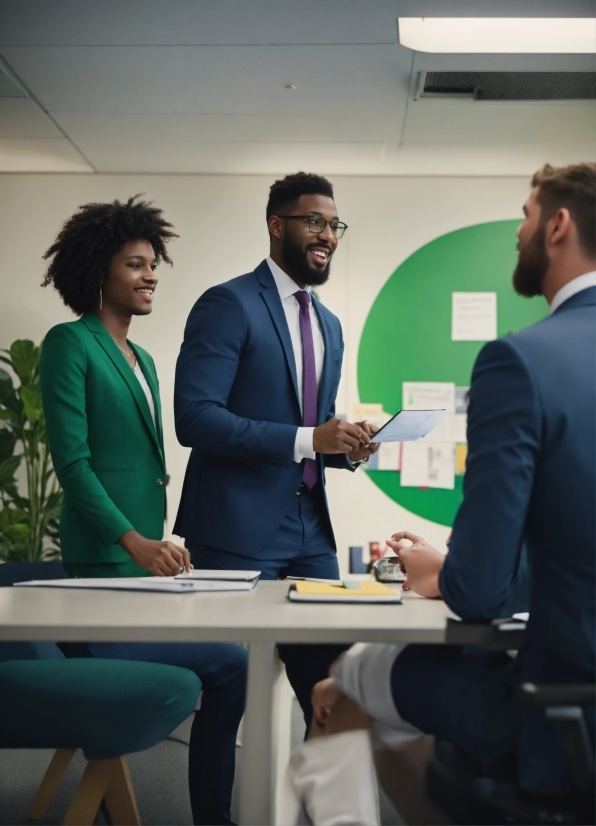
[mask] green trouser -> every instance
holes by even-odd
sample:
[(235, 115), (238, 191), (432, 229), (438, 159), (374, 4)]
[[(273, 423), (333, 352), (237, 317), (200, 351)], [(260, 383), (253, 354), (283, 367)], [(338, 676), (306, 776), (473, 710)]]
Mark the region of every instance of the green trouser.
[(63, 563), (68, 573), (70, 578), (92, 578), (154, 576), (151, 573), (141, 568), (140, 568), (132, 559), (128, 561), (120, 563), (77, 563), (65, 562)]

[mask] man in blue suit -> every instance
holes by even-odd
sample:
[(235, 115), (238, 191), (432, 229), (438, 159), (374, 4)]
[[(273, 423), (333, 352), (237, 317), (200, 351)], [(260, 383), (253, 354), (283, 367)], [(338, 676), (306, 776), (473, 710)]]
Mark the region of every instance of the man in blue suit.
[[(297, 173), (272, 184), (266, 214), (270, 240), (270, 255), (251, 272), (205, 291), (190, 313), (176, 370), (175, 413), (178, 441), (192, 448), (174, 532), (185, 538), (196, 569), (259, 569), (263, 579), (274, 579), (281, 575), (339, 578), (336, 550), (325, 494), (325, 468), (332, 467), (352, 470), (378, 448), (370, 443), (371, 425), (351, 424), (335, 417), (335, 400), (341, 372), (343, 341), (340, 322), (309, 290), (327, 281), (332, 257), (347, 226), (338, 219), (331, 183), (313, 174)], [(310, 695), (313, 685), (324, 676), (340, 648), (333, 646), (279, 646), (289, 677), (306, 716), (310, 717)]]
[[(469, 451), (463, 502), (456, 518), (447, 557), (410, 532), (396, 533), (391, 541), (412, 590), (428, 598), (442, 597), (455, 614), (468, 621), (487, 621), (500, 617), (516, 575), (523, 541), (527, 545), (532, 572), (530, 617), (523, 647), (516, 659), (469, 647), (356, 645), (336, 665), (332, 678), (316, 686), (313, 698), (318, 733), (327, 731), (335, 708), (354, 700), (360, 708), (407, 740), (423, 731), (459, 745), (489, 771), (506, 762), (523, 789), (538, 792), (566, 792), (570, 785), (558, 741), (540, 711), (519, 706), (514, 688), (521, 683), (593, 683), (595, 678), (596, 434), (596, 164), (583, 164), (557, 169), (547, 166), (534, 176), (531, 193), (524, 206), (525, 219), (518, 230), (519, 256), (513, 285), (522, 296), (544, 295), (550, 306), (550, 317), (529, 328), (485, 345), (474, 367), (470, 394), (468, 432)], [(594, 707), (585, 710), (593, 743)], [(337, 785), (332, 792), (339, 799), (344, 789)]]

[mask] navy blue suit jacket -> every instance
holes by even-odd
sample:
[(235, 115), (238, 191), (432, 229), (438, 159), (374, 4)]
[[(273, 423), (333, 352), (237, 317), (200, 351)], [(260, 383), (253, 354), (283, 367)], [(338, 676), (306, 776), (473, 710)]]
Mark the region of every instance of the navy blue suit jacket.
[[(596, 286), (571, 296), (551, 316), (529, 328), (486, 345), (477, 358), (470, 393), (468, 428), (469, 451), (463, 502), (455, 521), (449, 551), (440, 578), (441, 593), (450, 608), (464, 620), (477, 621), (500, 617), (517, 570), (522, 542), (527, 544), (533, 580), (526, 644), (517, 659), (516, 680), (540, 683), (594, 682), (595, 662), (596, 448)], [(540, 745), (544, 731), (537, 717), (529, 713), (523, 717), (519, 730), (522, 776), (530, 787), (549, 773)]]
[[(253, 271), (207, 290), (195, 304), (189, 316), (176, 369), (175, 396), (176, 432), (181, 445), (192, 447), (174, 532), (192, 543), (198, 543), (258, 557), (280, 525), (302, 480), (302, 465), (293, 461), (296, 430), (302, 423), (294, 355), (289, 330), (279, 292), (266, 260)], [(344, 351), (340, 321), (316, 299), (312, 298), (325, 344), (325, 355), (318, 396), (318, 425), (335, 416), (335, 402)], [(317, 456), (320, 478), (324, 482), (324, 466), (350, 468), (344, 454)]]

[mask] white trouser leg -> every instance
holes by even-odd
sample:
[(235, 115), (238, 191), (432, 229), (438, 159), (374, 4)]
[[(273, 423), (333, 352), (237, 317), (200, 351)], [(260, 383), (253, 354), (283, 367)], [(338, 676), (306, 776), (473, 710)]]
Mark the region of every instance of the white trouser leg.
[(286, 774), (277, 823), (281, 826), (300, 826), (307, 823), (316, 826), (376, 826), (380, 823), (377, 784), (369, 732), (361, 729), (338, 734), (315, 738), (304, 743), (293, 752)]
[(373, 748), (391, 748), (421, 735), (419, 730), (401, 718), (394, 704), (391, 689), (391, 673), (395, 660), (405, 646), (365, 643), (358, 643), (351, 647), (335, 669), (334, 679), (340, 690), (353, 700), (376, 721), (373, 731)]

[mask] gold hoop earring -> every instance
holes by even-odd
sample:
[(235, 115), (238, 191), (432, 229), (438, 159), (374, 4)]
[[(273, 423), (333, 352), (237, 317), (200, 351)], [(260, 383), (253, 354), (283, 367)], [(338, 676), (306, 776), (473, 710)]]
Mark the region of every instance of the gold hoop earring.
[(100, 283), (99, 293), (100, 291), (100, 304), (99, 308), (101, 312), (103, 305), (103, 295), (102, 286)]

